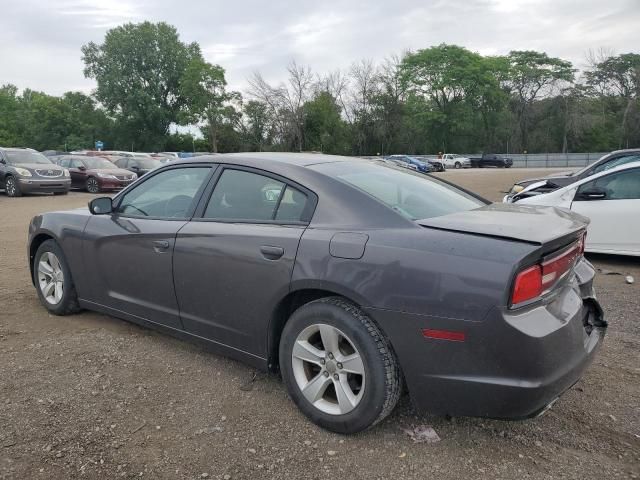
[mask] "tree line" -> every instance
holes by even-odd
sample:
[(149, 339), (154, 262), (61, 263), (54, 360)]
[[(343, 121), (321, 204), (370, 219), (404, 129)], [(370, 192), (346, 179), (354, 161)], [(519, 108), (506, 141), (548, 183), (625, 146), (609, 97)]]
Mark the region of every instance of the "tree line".
[[(217, 152), (274, 150), (317, 151), (338, 154), (372, 155), (396, 153), (425, 154), (441, 152), (572, 152), (601, 151), (640, 146), (640, 53), (616, 54), (603, 50), (587, 53), (587, 68), (580, 72), (571, 62), (536, 51), (514, 51), (502, 56), (484, 56), (460, 46), (443, 44), (401, 54), (378, 62), (363, 59), (345, 70), (315, 73), (310, 67), (290, 62), (285, 82), (273, 85), (258, 72), (248, 79), (249, 86), (243, 94), (228, 90), (223, 67), (205, 61), (198, 43), (182, 43), (176, 29), (165, 23), (126, 24), (109, 30), (101, 44), (91, 42), (81, 47), (85, 76), (98, 84), (92, 95), (72, 91), (58, 97), (10, 85), (0, 86), (0, 145), (66, 150), (90, 148), (100, 139), (108, 149), (154, 151), (208, 151)], [(175, 132), (174, 125), (191, 125), (201, 130), (202, 136)]]

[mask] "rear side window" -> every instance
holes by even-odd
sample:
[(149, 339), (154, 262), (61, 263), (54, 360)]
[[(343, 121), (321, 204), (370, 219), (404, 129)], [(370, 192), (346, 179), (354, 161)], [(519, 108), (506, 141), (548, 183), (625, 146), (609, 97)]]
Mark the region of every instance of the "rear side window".
[(204, 214), (204, 218), (226, 220), (233, 220), (253, 222), (265, 222), (278, 221), (284, 223), (301, 221), (307, 205), (307, 195), (295, 188), (271, 177), (247, 171), (231, 169), (225, 169), (215, 187)]
[(275, 220), (286, 222), (296, 222), (301, 220), (307, 204), (307, 195), (290, 186), (287, 186), (281, 199), (276, 213)]
[(255, 221), (268, 221), (274, 219), (278, 201), (285, 188), (285, 184), (266, 176), (240, 170), (226, 169), (219, 178), (204, 214), (205, 218), (217, 219)]
[(396, 168), (364, 161), (358, 162), (339, 162), (320, 164), (309, 167), (345, 183), (362, 191), (382, 202), (399, 214), (411, 220), (424, 219), (477, 208), (486, 205), (483, 201), (455, 187), (428, 176), (412, 172), (411, 170)]

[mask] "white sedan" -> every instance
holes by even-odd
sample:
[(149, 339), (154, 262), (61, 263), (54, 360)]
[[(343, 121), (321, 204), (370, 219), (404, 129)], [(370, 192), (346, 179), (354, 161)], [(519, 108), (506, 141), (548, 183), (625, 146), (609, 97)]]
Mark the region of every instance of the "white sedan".
[(591, 222), (588, 228), (586, 247), (586, 252), (640, 256), (640, 162), (634, 162), (601, 172), (567, 186), (548, 193), (536, 193), (537, 188), (544, 192), (545, 181), (537, 182), (524, 189), (510, 200), (505, 197), (504, 201), (510, 203), (554, 206), (566, 208), (590, 218)]

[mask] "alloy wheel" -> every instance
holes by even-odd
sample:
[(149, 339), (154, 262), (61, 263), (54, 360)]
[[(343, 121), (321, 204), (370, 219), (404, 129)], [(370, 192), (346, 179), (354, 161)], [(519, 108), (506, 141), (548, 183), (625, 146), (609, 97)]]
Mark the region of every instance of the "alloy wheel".
[(5, 185), (7, 195), (11, 197), (15, 196), (17, 190), (17, 186), (13, 177), (9, 177), (6, 181), (6, 187)]
[(357, 407), (363, 397), (365, 386), (365, 375), (364, 364), (361, 356), (351, 340), (341, 330), (326, 324), (314, 324), (304, 329), (297, 337), (292, 352), (292, 369), (298, 387), (305, 398), (313, 405), (322, 412), (333, 415), (342, 415), (348, 413)]
[(39, 288), (43, 296), (48, 303), (52, 305), (56, 305), (61, 301), (64, 291), (64, 274), (59, 260), (55, 254), (51, 252), (44, 252), (40, 258), (37, 268)]
[(97, 180), (94, 178), (89, 178), (87, 181), (87, 190), (91, 193), (99, 193), (99, 186)]

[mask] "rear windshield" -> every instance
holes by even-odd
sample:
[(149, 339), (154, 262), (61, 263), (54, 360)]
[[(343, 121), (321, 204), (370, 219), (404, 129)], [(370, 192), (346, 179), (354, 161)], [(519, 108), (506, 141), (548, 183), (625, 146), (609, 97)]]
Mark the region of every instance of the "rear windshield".
[(5, 155), (7, 156), (8, 163), (13, 165), (26, 164), (52, 164), (52, 162), (46, 157), (40, 153), (24, 150), (26, 151), (5, 151)]
[(408, 219), (415, 220), (440, 216), (461, 211), (469, 210), (483, 206), (485, 202), (455, 187), (428, 176), (409, 170), (397, 168), (385, 165), (361, 161), (363, 162), (338, 162), (313, 165), (311, 168), (363, 191), (385, 204)]
[(144, 169), (152, 169), (156, 168), (161, 165), (161, 162), (157, 160), (151, 158), (139, 157), (135, 156), (135, 164)]

